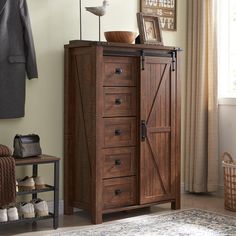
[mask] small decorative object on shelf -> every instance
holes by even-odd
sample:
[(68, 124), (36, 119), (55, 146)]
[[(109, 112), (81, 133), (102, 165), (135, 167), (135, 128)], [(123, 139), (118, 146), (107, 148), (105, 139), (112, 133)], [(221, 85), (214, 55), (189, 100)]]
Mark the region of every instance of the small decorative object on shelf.
[(177, 17), (177, 0), (164, 0), (166, 1), (160, 0), (141, 0), (141, 4), (140, 8), (142, 13), (153, 14), (160, 17), (161, 27), (164, 30), (170, 31), (174, 31), (177, 29), (177, 25), (176, 21)]
[(100, 20), (101, 16), (102, 16), (106, 14), (106, 7), (109, 5), (107, 0), (104, 0), (103, 3), (103, 5), (102, 6), (94, 7), (85, 7), (86, 10), (99, 17), (99, 41), (101, 41), (101, 18)]
[[(59, 164), (60, 158), (52, 156), (44, 155), (22, 159), (15, 159), (15, 165), (18, 166), (32, 165), (32, 177), (26, 177), (20, 180), (18, 180), (16, 185), (17, 187), (16, 191), (18, 196), (31, 194), (33, 199), (29, 202), (22, 202), (17, 205), (19, 205), (18, 209), (14, 206), (10, 207), (7, 209), (0, 209), (0, 227), (4, 225), (12, 224), (13, 223), (26, 222), (35, 224), (39, 220), (49, 219), (53, 219), (53, 224), (54, 230), (58, 228), (59, 201)], [(42, 164), (54, 164), (54, 185), (52, 186), (44, 183), (42, 177), (38, 176), (38, 165)], [(53, 213), (49, 212), (47, 202), (39, 198), (38, 197), (38, 193), (49, 192), (51, 191), (54, 193), (54, 202)], [(11, 217), (7, 216), (6, 214), (11, 215)]]
[(139, 13), (137, 13), (137, 17), (139, 30), (141, 43), (146, 44), (152, 44), (159, 45), (163, 45), (162, 33), (160, 25), (160, 18), (154, 15)]
[(16, 185), (18, 186), (18, 191), (22, 192), (23, 191), (27, 191), (36, 189), (38, 190), (47, 188), (46, 187), (46, 183), (45, 185), (43, 178), (41, 176), (31, 177), (27, 176), (22, 179), (19, 179), (16, 181)]
[(136, 32), (126, 31), (110, 31), (108, 32), (104, 32), (105, 37), (108, 42), (113, 42), (124, 43), (128, 43), (130, 44), (134, 42), (137, 35), (137, 33)]

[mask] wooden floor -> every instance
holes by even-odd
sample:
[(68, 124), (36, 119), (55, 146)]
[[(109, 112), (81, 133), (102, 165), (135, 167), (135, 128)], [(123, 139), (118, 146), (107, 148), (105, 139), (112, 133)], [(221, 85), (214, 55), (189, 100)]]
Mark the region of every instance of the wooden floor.
[[(91, 225), (89, 216), (86, 212), (80, 211), (71, 216), (60, 216), (60, 228), (56, 231), (52, 231), (51, 221), (38, 222), (37, 227), (33, 232), (31, 224), (25, 224), (10, 226), (5, 227), (4, 229), (0, 229), (0, 235), (25, 235), (29, 236), (33, 235), (36, 236), (40, 236), (47, 235), (50, 231), (50, 233), (59, 231), (72, 230), (76, 227), (80, 226)], [(205, 195), (201, 194), (197, 195), (189, 194), (182, 194), (182, 209), (189, 208), (196, 208), (208, 210), (232, 216), (236, 216), (235, 212), (226, 211), (224, 208), (224, 202), (223, 198), (212, 195)], [(125, 212), (109, 214), (104, 216), (104, 222), (136, 216), (141, 215), (153, 213), (161, 213), (170, 211), (170, 204), (161, 204), (163, 205), (154, 206), (149, 209), (141, 209), (129, 212)]]

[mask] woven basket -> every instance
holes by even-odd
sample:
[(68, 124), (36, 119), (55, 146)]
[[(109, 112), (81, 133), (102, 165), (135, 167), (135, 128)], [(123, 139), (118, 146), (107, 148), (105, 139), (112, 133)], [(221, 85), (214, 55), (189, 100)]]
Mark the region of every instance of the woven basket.
[(225, 152), (222, 156), (222, 163), (224, 171), (224, 186), (225, 204), (225, 209), (233, 211), (236, 211), (236, 162), (234, 162), (232, 156), (227, 152)]

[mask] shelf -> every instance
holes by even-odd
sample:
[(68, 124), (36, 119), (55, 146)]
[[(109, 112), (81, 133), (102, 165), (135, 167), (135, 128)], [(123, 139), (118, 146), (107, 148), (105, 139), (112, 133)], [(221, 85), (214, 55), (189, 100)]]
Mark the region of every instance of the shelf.
[(53, 156), (45, 155), (41, 155), (36, 157), (23, 158), (19, 158), (17, 159), (16, 157), (15, 162), (16, 166), (29, 165), (46, 164), (58, 162), (61, 159)]
[(30, 218), (28, 219), (24, 218), (14, 221), (0, 222), (0, 226), (3, 225), (5, 225), (17, 223), (31, 223), (36, 221), (50, 219), (54, 217), (54, 214), (53, 213), (49, 213), (49, 215), (48, 216), (40, 217)]
[(46, 188), (41, 189), (37, 189), (26, 191), (21, 191), (17, 192), (17, 196), (31, 194), (33, 194), (45, 192), (54, 191), (55, 189), (54, 187), (50, 185), (46, 185)]

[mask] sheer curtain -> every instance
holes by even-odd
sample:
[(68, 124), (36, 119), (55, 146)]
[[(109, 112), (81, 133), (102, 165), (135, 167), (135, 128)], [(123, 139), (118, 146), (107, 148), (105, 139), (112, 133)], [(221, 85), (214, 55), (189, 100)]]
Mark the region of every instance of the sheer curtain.
[(217, 81), (217, 52), (216, 29), (216, 11), (215, 0), (188, 0), (188, 10), (187, 61), (187, 70), (185, 115), (186, 123), (184, 139), (185, 141), (184, 145), (185, 169), (185, 190), (189, 192), (195, 192), (195, 193), (216, 191), (218, 187), (218, 114)]
[(218, 13), (218, 62), (219, 68), (218, 66), (219, 80), (219, 98), (236, 98), (236, 42), (235, 44), (236, 38), (236, 0), (217, 0), (218, 8), (217, 15)]

